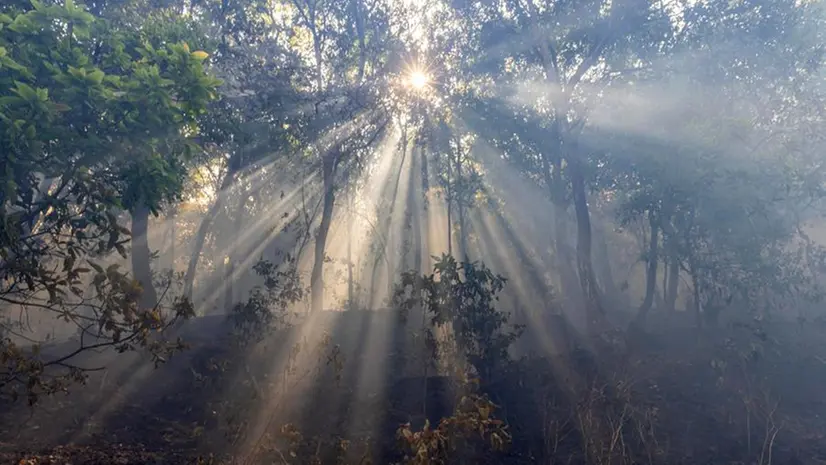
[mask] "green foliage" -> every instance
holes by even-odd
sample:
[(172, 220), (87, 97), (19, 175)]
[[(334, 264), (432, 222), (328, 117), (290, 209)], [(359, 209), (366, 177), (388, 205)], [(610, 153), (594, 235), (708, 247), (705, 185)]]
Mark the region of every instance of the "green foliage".
[[(192, 313), (191, 305), (177, 300), (168, 312), (157, 307), (140, 311), (137, 304), (141, 289), (130, 277), (115, 266), (102, 264), (115, 251), (125, 258), (129, 231), (118, 222), (119, 211), (142, 206), (157, 214), (162, 201), (176, 199), (181, 189), (184, 161), (197, 147), (186, 137), (194, 132), (192, 125), (214, 96), (217, 81), (204, 72), (202, 55), (191, 52), (185, 44), (170, 43), (154, 48), (138, 29), (116, 28), (99, 20), (72, 2), (50, 6), (33, 0), (31, 10), (0, 15), (0, 161), (3, 184), (0, 195), (0, 302), (17, 308), (52, 313), (97, 339), (92, 345), (83, 339), (80, 348), (114, 346), (123, 351), (140, 345), (160, 351), (164, 349), (149, 338), (150, 331), (166, 327), (168, 317), (183, 317)], [(51, 386), (42, 381), (44, 366), (57, 365), (69, 369), (71, 379), (82, 379), (68, 359), (46, 361), (13, 345), (9, 339), (4, 341), (0, 388), (23, 384), (31, 395), (64, 388), (59, 375)]]
[(498, 299), (497, 295), (504, 287), (506, 279), (491, 272), (485, 265), (472, 262), (459, 263), (451, 256), (435, 257), (434, 274), (420, 275), (414, 271), (404, 272), (393, 296), (393, 304), (406, 316), (414, 308), (423, 309), (430, 317), (431, 327), (427, 328), (426, 336), (436, 359), (438, 346), (434, 329), (447, 326), (452, 332), (459, 352), (481, 373), (487, 373), (508, 360), (508, 348), (522, 333), (523, 327), (508, 325), (509, 315), (495, 308), (494, 304)]
[(256, 274), (264, 279), (263, 286), (257, 286), (253, 288), (246, 302), (236, 304), (230, 315), (230, 320), (242, 343), (254, 342), (260, 340), (267, 335), (268, 331), (277, 328), (282, 328), (288, 324), (288, 310), (289, 306), (303, 299), (304, 291), (300, 277), (292, 263), (288, 263), (286, 269), (280, 269), (271, 262), (265, 260), (261, 260), (252, 267)]

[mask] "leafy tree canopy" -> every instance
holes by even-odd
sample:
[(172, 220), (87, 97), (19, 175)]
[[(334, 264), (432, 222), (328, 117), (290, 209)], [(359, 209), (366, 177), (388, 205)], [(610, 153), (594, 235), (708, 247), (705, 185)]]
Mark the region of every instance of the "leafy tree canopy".
[[(141, 288), (114, 265), (104, 269), (107, 255), (116, 250), (125, 257), (128, 231), (118, 222), (119, 211), (140, 206), (157, 213), (163, 201), (175, 199), (180, 193), (184, 162), (197, 148), (188, 137), (197, 133), (196, 121), (215, 94), (218, 82), (204, 71), (205, 51), (192, 49), (184, 42), (173, 42), (151, 34), (160, 31), (112, 27), (69, 0), (60, 6), (33, 1), (31, 9), (10, 11), (0, 16), (0, 145), (3, 186), (0, 195), (0, 278), (3, 282), (1, 302), (52, 313), (97, 335), (97, 343), (126, 347), (151, 344), (147, 330), (166, 323), (157, 308), (140, 311), (137, 302)], [(59, 388), (61, 379), (41, 379), (45, 363), (68, 367), (70, 376), (80, 376), (69, 360), (51, 361), (26, 358), (8, 338), (2, 342), (2, 386), (23, 382), (31, 395)], [(79, 306), (88, 307), (94, 316), (71, 310)], [(182, 304), (176, 311), (185, 315), (187, 309)]]

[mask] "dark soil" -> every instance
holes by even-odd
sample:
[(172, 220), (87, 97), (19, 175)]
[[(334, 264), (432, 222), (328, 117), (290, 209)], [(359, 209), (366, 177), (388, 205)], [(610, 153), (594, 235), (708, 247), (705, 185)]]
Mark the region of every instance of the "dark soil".
[[(331, 343), (318, 353), (319, 368), (311, 373), (294, 373), (295, 382), (283, 383), (290, 366), (283, 354), (291, 352), (291, 332), (279, 332), (254, 350), (235, 348), (214, 322), (197, 322), (187, 329), (192, 348), (155, 370), (135, 354), (120, 356), (112, 373), (92, 375), (86, 386), (78, 386), (73, 393), (44, 400), (32, 410), (19, 404), (4, 411), (0, 425), (0, 464), (155, 464), (222, 463), (244, 450), (260, 447), (248, 463), (297, 463), (308, 454), (333, 464), (342, 454), (353, 461), (368, 453), (380, 464), (399, 459), (394, 433), (401, 424), (410, 422), (414, 429), (450, 415), (457, 395), (455, 379), (432, 373), (426, 378), (415, 374), (421, 360), (411, 355), (415, 343), (390, 338), (379, 348), (371, 342), (379, 330), (396, 336), (409, 333), (387, 330), (389, 317), (368, 312), (349, 312), (331, 317)], [(582, 350), (552, 358), (534, 357), (513, 362), (481, 385), (500, 408), (496, 414), (507, 421), (514, 441), (507, 452), (490, 456), (489, 463), (732, 464), (826, 464), (826, 340), (820, 328), (774, 325), (767, 336), (743, 329), (707, 330), (699, 339), (688, 329), (651, 332), (630, 351), (623, 348), (590, 352)], [(300, 431), (301, 440), (293, 445), (284, 437), (287, 431)], [(351, 441), (344, 454), (337, 445), (343, 438)], [(263, 436), (279, 447), (261, 446)], [(330, 357), (338, 343), (338, 357)], [(317, 357), (306, 348), (304, 356)]]

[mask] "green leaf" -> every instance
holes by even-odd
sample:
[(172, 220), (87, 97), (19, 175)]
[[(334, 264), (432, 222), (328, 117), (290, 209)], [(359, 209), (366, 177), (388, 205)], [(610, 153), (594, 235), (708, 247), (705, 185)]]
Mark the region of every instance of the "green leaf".
[(18, 95), (25, 100), (30, 101), (34, 101), (38, 100), (38, 96), (37, 92), (34, 88), (27, 84), (19, 81), (15, 81), (16, 88), (12, 90)]
[(86, 78), (91, 82), (97, 85), (101, 84), (106, 74), (100, 69), (96, 69), (91, 72), (87, 74)]

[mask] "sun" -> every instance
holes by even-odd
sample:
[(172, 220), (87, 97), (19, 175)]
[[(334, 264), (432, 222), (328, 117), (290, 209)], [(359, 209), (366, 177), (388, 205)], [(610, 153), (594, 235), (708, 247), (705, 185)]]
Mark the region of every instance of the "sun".
[(409, 77), (409, 84), (412, 88), (417, 90), (425, 88), (429, 84), (430, 80), (428, 75), (424, 71), (418, 70), (411, 70)]

